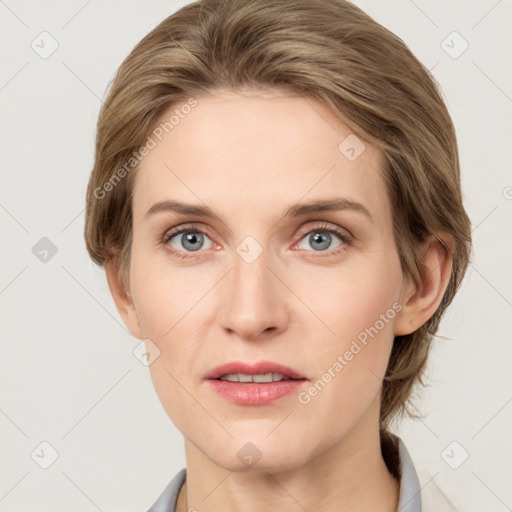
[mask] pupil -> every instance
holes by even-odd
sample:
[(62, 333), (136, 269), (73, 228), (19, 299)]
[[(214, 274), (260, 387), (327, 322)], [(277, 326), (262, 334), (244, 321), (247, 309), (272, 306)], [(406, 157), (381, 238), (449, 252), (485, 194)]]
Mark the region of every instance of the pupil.
[(312, 239), (311, 243), (320, 243), (319, 249), (325, 249), (329, 247), (330, 243), (330, 234), (326, 233), (327, 234), (321, 234), (317, 232), (311, 235)]
[(185, 237), (185, 241), (183, 242), (184, 246), (185, 247), (189, 250), (194, 251), (198, 250), (200, 247), (200, 240), (202, 237), (202, 235), (197, 236), (195, 233), (188, 233)]

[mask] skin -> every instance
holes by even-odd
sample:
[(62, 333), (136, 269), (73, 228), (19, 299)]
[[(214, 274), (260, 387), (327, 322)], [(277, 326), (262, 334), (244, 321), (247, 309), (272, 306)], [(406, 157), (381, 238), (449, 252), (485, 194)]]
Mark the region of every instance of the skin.
[[(425, 246), (421, 282), (414, 283), (402, 274), (392, 227), (392, 210), (381, 174), (382, 156), (370, 143), (356, 161), (349, 161), (337, 147), (352, 132), (319, 101), (282, 92), (256, 90), (222, 91), (194, 96), (199, 104), (143, 159), (138, 170), (133, 199), (133, 234), (129, 286), (123, 290), (111, 261), (106, 265), (107, 277), (117, 308), (134, 337), (152, 340), (161, 354), (150, 366), (151, 378), (164, 409), (185, 438), (187, 478), (176, 507), (179, 512), (195, 507), (198, 511), (259, 511), (268, 509), (294, 511), (397, 511), (399, 484), (388, 471), (380, 452), (379, 417), (381, 386), (395, 335), (412, 333), (436, 311), (452, 270), (450, 258), (433, 242)], [(401, 311), (307, 404), (300, 403), (294, 393), (266, 406), (244, 406), (231, 403), (211, 390), (204, 376), (211, 369), (230, 360), (254, 361), (269, 360), (291, 366), (314, 383), (350, 346), (359, 333), (373, 324), (395, 304), (401, 304)], [(300, 218), (284, 218), (286, 209), (296, 203), (342, 195), (365, 206), (372, 218), (353, 210), (314, 213)], [(144, 218), (152, 204), (169, 199), (211, 207), (222, 220), (165, 212)], [(197, 252), (189, 250), (182, 234), (165, 243), (164, 234), (186, 223), (208, 231)], [(248, 235), (255, 239), (264, 252), (249, 264), (235, 250)], [(255, 466), (249, 468), (236, 454), (249, 441), (263, 454)], [(349, 243), (318, 228), (323, 224), (351, 233)], [(315, 229), (331, 239), (326, 249), (310, 238)], [(180, 259), (171, 249), (189, 257)]]

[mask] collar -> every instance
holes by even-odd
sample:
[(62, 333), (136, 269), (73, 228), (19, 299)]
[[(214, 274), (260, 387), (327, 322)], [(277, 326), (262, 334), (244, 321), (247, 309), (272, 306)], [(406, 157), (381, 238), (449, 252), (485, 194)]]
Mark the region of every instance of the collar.
[(400, 464), (400, 487), (399, 502), (397, 512), (422, 512), (421, 501), (420, 486), (418, 476), (409, 453), (401, 439), (395, 435), (391, 434), (398, 448)]

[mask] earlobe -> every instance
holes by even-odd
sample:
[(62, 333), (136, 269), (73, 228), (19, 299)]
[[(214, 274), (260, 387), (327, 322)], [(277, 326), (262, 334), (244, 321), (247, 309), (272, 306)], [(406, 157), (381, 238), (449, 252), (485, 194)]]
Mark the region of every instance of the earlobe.
[(113, 257), (105, 262), (105, 271), (110, 291), (116, 305), (116, 307), (124, 323), (134, 337), (138, 339), (143, 339), (140, 326), (135, 307), (130, 291), (125, 289), (120, 281), (116, 266), (116, 261)]
[(434, 314), (442, 300), (450, 279), (452, 267), (451, 243), (445, 238), (439, 238), (429, 239), (422, 260), (419, 264), (420, 274), (419, 280), (415, 283), (411, 278), (406, 279), (401, 298), (402, 309), (396, 318), (394, 336), (410, 334), (427, 322)]

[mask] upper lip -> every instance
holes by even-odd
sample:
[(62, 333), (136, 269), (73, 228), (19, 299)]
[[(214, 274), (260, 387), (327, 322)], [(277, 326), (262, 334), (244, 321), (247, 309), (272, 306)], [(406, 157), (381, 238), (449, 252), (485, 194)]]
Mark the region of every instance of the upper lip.
[(281, 364), (269, 361), (262, 361), (255, 363), (246, 363), (239, 361), (232, 361), (218, 366), (210, 371), (205, 375), (205, 379), (216, 379), (227, 374), (239, 374), (237, 373), (253, 375), (273, 373), (280, 374), (286, 377), (294, 379), (307, 379), (302, 375), (293, 369)]

